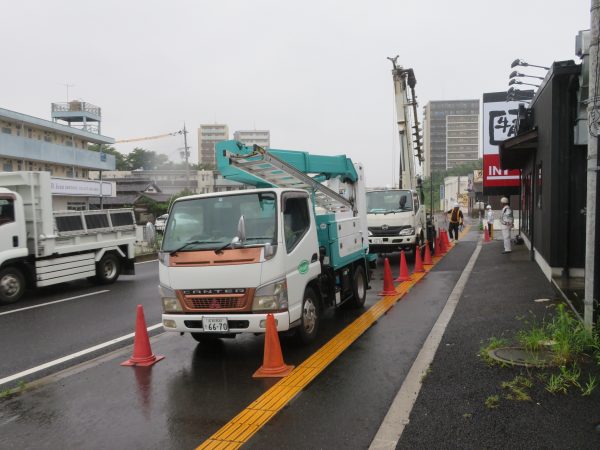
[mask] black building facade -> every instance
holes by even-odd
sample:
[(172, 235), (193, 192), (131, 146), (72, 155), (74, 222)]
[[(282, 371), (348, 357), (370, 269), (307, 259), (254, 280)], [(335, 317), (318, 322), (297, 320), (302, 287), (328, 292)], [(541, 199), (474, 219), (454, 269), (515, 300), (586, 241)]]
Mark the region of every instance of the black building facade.
[[(581, 66), (571, 61), (561, 61), (553, 64), (528, 108), (523, 104), (519, 109), (516, 136), (506, 140), (500, 146), (500, 162), (503, 169), (521, 169), (521, 192), (520, 199), (522, 219), (521, 232), (530, 250), (531, 257), (536, 260), (548, 278), (559, 287), (570, 285), (564, 280), (580, 280), (579, 285), (575, 282), (571, 286), (583, 286), (585, 260), (586, 194), (587, 144), (576, 144), (575, 131), (578, 115)], [(581, 311), (582, 305), (574, 301), (576, 308)]]

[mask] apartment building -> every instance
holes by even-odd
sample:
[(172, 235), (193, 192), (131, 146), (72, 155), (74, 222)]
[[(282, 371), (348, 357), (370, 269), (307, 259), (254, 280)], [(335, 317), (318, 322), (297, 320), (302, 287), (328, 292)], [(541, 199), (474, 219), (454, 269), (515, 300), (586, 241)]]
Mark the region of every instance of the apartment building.
[(47, 171), (52, 175), (53, 203), (54, 209), (88, 209), (88, 198), (94, 196), (103, 197), (115, 195), (113, 183), (88, 180), (89, 170), (115, 170), (115, 156), (87, 149), (89, 144), (109, 145), (114, 143), (114, 139), (100, 134), (101, 112), (99, 107), (80, 101), (73, 102), (52, 104), (52, 121), (47, 120), (6, 109), (0, 108), (0, 171)]
[(214, 168), (216, 164), (215, 153), (215, 144), (220, 141), (229, 139), (229, 130), (227, 125), (223, 124), (212, 124), (208, 125), (200, 125), (198, 132), (198, 160), (199, 164)]
[(432, 171), (441, 172), (453, 167), (472, 161), (476, 161), (479, 157), (479, 99), (475, 100), (464, 100), (430, 101), (424, 106), (424, 176), (429, 177)]
[(270, 130), (240, 130), (234, 132), (234, 139), (243, 143), (248, 146), (251, 146), (255, 144), (261, 147), (266, 149), (270, 148)]

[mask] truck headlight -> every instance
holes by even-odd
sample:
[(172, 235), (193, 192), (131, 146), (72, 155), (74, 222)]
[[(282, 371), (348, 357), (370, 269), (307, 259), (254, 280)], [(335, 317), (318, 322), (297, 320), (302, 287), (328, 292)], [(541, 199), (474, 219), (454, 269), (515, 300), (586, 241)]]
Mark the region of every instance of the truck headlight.
[(373, 236), (373, 234), (371, 230), (369, 228), (368, 232), (368, 236), (371, 237)]
[(169, 252), (164, 252), (160, 251), (159, 253), (158, 251), (158, 258), (159, 262), (166, 266), (169, 266), (169, 262), (170, 256)]
[(410, 228), (406, 228), (400, 231), (399, 234), (401, 236), (407, 236), (414, 235), (415, 233), (415, 229), (412, 227), (408, 227)]
[(174, 290), (162, 285), (159, 285), (159, 293), (162, 301), (163, 309), (163, 313), (169, 313), (182, 312), (183, 310)]
[(278, 310), (283, 310), (288, 308), (287, 283), (285, 279), (284, 279), (259, 287), (255, 293), (253, 303), (253, 311)]

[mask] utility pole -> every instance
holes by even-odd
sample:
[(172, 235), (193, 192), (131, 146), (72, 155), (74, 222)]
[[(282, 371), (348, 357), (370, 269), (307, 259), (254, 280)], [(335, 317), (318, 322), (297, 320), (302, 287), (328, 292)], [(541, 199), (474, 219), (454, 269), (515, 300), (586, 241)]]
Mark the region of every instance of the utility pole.
[(600, 109), (600, 100), (596, 89), (597, 85), (598, 58), (600, 33), (599, 34), (600, 16), (600, 0), (591, 0), (591, 30), (589, 54), (589, 88), (588, 111), (588, 124), (589, 134), (588, 138), (586, 222), (586, 239), (584, 296), (584, 325), (591, 330), (593, 325), (595, 275), (596, 244), (596, 220), (597, 212), (596, 203), (598, 163), (598, 125)]
[(184, 141), (185, 162), (186, 172), (186, 190), (190, 190), (190, 181), (189, 160), (189, 148), (187, 144), (187, 133), (188, 133), (186, 129), (185, 122), (184, 123), (183, 131)]

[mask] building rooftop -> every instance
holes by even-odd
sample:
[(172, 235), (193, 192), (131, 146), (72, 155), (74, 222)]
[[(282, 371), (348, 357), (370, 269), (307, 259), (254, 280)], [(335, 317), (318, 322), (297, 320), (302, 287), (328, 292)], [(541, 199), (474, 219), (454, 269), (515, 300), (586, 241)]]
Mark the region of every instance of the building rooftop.
[(20, 113), (6, 109), (0, 107), (0, 119), (34, 125), (48, 131), (52, 131), (65, 134), (76, 136), (88, 142), (99, 144), (113, 144), (116, 139), (109, 137), (57, 123), (51, 121)]

